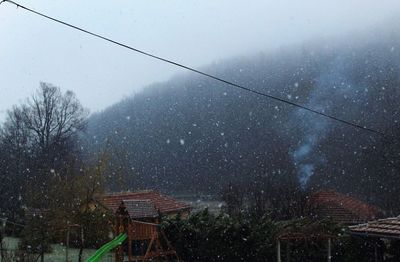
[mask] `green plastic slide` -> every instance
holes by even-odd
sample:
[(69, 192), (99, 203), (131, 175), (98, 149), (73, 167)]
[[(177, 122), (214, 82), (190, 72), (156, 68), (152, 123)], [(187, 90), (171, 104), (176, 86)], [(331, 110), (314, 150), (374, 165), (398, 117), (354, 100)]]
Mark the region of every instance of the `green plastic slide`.
[(96, 262), (100, 261), (101, 258), (110, 251), (115, 248), (122, 244), (126, 239), (127, 238), (127, 234), (125, 233), (123, 233), (119, 235), (111, 241), (105, 244), (95, 252), (95, 254), (90, 257), (86, 262)]

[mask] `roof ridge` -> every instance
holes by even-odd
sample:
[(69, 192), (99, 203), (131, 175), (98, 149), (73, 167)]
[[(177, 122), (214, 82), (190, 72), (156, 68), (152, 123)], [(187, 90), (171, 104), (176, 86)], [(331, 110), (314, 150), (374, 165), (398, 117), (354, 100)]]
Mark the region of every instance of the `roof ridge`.
[(127, 192), (121, 192), (114, 194), (104, 194), (101, 200), (108, 206), (114, 209), (118, 206), (120, 202), (133, 203), (141, 203), (150, 202), (158, 210), (162, 212), (172, 212), (182, 210), (191, 209), (190, 205), (184, 202), (154, 190), (145, 190), (147, 191)]
[(122, 199), (123, 202), (151, 202), (151, 199)]
[(102, 195), (103, 196), (118, 196), (122, 195), (135, 194), (150, 193), (154, 192), (158, 193), (158, 191), (149, 189), (145, 189), (147, 190), (131, 191), (125, 191), (113, 192), (109, 192)]

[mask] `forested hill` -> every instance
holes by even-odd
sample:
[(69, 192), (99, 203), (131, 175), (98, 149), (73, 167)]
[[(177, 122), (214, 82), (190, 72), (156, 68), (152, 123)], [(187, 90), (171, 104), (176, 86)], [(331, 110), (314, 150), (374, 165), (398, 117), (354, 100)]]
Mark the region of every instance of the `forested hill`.
[[(159, 83), (145, 88), (143, 92), (128, 98), (91, 117), (87, 138), (90, 151), (105, 149), (113, 160), (113, 170), (109, 173), (123, 174), (128, 184), (135, 188), (155, 188), (174, 191), (218, 192), (229, 183), (242, 184), (251, 183), (258, 176), (278, 174), (282, 179), (295, 176), (304, 188), (334, 188), (375, 197), (379, 190), (388, 190), (393, 181), (387, 174), (382, 153), (382, 138), (376, 134), (351, 127), (267, 98), (243, 91), (191, 73), (187, 73), (175, 77), (164, 83)], [(400, 97), (400, 31), (396, 28), (391, 31), (379, 30), (369, 34), (350, 35), (345, 39), (317, 41), (300, 46), (280, 49), (274, 52), (227, 60), (202, 68), (206, 72), (251, 88), (310, 107), (360, 125), (383, 131), (393, 130)], [(379, 160), (371, 164), (372, 156)]]

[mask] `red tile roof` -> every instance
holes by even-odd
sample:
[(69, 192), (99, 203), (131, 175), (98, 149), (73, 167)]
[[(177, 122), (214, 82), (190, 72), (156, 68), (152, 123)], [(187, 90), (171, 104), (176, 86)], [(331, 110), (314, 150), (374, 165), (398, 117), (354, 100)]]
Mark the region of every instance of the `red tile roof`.
[(349, 227), (350, 234), (361, 235), (376, 237), (394, 238), (399, 239), (400, 237), (400, 217), (395, 217), (391, 218), (381, 219), (374, 221)]
[(375, 219), (382, 215), (382, 210), (372, 205), (366, 203), (356, 198), (349, 196), (333, 191), (321, 191), (312, 195), (310, 199), (311, 204), (316, 210), (317, 215), (321, 217), (329, 217), (338, 222), (349, 224), (354, 224), (364, 222)]
[(101, 196), (100, 200), (105, 206), (115, 212), (123, 201), (130, 200), (142, 200), (151, 202), (155, 206), (156, 210), (163, 214), (173, 213), (190, 209), (190, 206), (175, 199), (164, 195), (156, 191), (152, 191), (147, 191), (132, 192), (116, 193), (108, 194)]

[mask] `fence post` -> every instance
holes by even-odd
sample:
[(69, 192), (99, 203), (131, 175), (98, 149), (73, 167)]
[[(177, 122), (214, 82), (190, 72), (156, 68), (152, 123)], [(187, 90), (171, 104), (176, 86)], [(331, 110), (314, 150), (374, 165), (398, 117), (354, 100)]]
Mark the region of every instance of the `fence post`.
[(327, 261), (330, 262), (331, 262), (331, 238), (328, 238), (328, 254), (327, 254), (328, 256), (327, 259), (328, 257)]
[(4, 255), (3, 240), (5, 236), (5, 229), (7, 221), (7, 218), (2, 218), (1, 230), (0, 235), (1, 233), (0, 240), (0, 245), (1, 257), (1, 261), (5, 260), (4, 259)]
[(66, 262), (68, 262), (68, 254), (69, 244), (70, 232), (70, 228), (68, 225), (67, 229), (66, 244)]
[(277, 243), (277, 262), (281, 262), (281, 248), (280, 241), (278, 238)]

